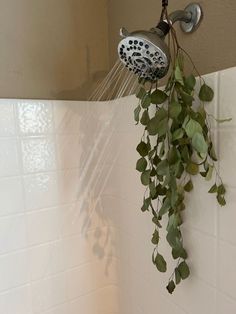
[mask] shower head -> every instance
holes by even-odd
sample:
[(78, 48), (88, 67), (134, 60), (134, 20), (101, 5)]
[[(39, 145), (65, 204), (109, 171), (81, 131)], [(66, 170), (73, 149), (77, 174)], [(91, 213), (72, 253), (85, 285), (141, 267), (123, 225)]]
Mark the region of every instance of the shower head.
[(169, 49), (164, 40), (170, 29), (170, 24), (173, 24), (178, 21), (181, 21), (181, 27), (184, 32), (189, 33), (194, 31), (200, 24), (202, 17), (202, 10), (199, 4), (194, 3), (189, 5), (182, 11), (176, 11), (169, 15), (169, 21), (163, 20), (154, 28), (149, 31), (141, 30), (130, 33), (124, 28), (121, 29), (120, 34), (123, 38), (118, 45), (118, 53), (120, 59), (129, 70), (133, 72), (141, 78), (152, 82), (165, 76), (168, 72), (170, 61), (170, 54)]
[[(136, 31), (129, 34), (120, 42), (118, 48), (119, 56), (121, 60), (129, 70), (134, 72), (136, 74), (141, 78), (153, 81), (157, 78), (165, 76), (169, 69), (170, 57), (168, 46), (164, 43), (164, 38), (157, 33), (158, 32), (154, 31)], [(122, 31), (124, 34), (124, 29)]]

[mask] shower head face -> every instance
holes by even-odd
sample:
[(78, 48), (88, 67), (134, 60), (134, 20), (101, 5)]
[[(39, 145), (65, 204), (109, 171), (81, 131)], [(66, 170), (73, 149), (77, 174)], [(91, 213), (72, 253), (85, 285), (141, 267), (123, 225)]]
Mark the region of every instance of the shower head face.
[(170, 59), (169, 50), (163, 39), (155, 32), (149, 31), (137, 31), (127, 35), (124, 39), (122, 39), (118, 46), (118, 52), (120, 59), (129, 70), (134, 72), (138, 76), (142, 79), (154, 82), (163, 77), (167, 74), (169, 67)]

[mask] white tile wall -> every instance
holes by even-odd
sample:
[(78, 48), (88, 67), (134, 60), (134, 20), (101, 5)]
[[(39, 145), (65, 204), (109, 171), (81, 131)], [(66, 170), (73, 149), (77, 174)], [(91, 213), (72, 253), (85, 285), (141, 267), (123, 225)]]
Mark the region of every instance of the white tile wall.
[[(206, 81), (216, 89), (215, 101), (208, 105), (209, 111), (224, 118), (233, 117), (233, 122), (223, 125), (215, 125), (215, 139), (220, 155), (219, 168), (228, 190), (226, 208), (219, 208), (213, 196), (207, 193), (209, 185), (195, 179), (195, 189), (188, 198), (183, 231), (186, 239), (192, 276), (178, 288), (172, 297), (166, 292), (165, 286), (168, 275), (160, 275), (151, 264), (152, 245), (150, 239), (152, 232), (152, 224), (148, 215), (140, 212), (143, 190), (134, 166), (138, 155), (135, 150), (142, 130), (133, 124), (133, 110), (137, 102), (134, 96), (110, 102), (89, 103), (81, 102), (17, 100), (0, 100), (0, 313), (9, 314), (168, 314), (236, 314), (235, 271), (236, 249), (235, 212), (236, 178), (236, 123), (236, 108), (234, 103), (236, 98), (236, 67), (206, 76)], [(164, 243), (161, 248), (170, 257), (169, 247)]]
[(106, 191), (106, 184), (110, 171), (105, 156), (109, 149), (107, 135), (110, 118), (113, 118), (113, 111), (107, 112), (108, 104), (103, 104), (101, 108), (96, 108), (97, 104), (78, 102), (59, 102), (24, 100), (0, 100), (0, 202), (1, 206), (0, 219), (0, 314), (76, 314), (80, 313), (115, 314), (119, 313), (118, 306), (117, 270), (119, 248), (118, 243), (118, 222), (113, 219), (118, 216), (111, 206), (113, 199)]

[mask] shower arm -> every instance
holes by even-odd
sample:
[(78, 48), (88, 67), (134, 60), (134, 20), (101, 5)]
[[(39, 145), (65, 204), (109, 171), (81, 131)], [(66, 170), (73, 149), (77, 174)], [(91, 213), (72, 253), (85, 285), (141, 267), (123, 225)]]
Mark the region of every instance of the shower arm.
[[(167, 19), (160, 21), (158, 25), (155, 27), (151, 29), (151, 31), (157, 33), (160, 37), (164, 37), (168, 34), (170, 30), (170, 25), (168, 24), (171, 24), (171, 26), (178, 21), (180, 22), (180, 26), (183, 32), (186, 33), (191, 33), (195, 31), (197, 29), (201, 22), (203, 17), (203, 12), (201, 6), (197, 3), (191, 3), (183, 10), (177, 10), (170, 14), (168, 20)], [(130, 34), (123, 26), (120, 30), (120, 36), (124, 38), (130, 35)]]
[(160, 21), (160, 22), (155, 28), (151, 29), (159, 34), (159, 36), (165, 37), (168, 33), (172, 25), (177, 22), (180, 22), (180, 26), (183, 32), (187, 33), (191, 33), (195, 31), (198, 27), (202, 19), (203, 15), (202, 9), (200, 5), (197, 3), (191, 3), (183, 10), (179, 10), (175, 11), (169, 15), (168, 20), (167, 19)]
[[(171, 24), (172, 25), (177, 22), (180, 21), (187, 23), (191, 22), (192, 17), (192, 13), (188, 11), (182, 10), (179, 10), (175, 11), (169, 15), (169, 21)], [(165, 19), (164, 21), (168, 23), (167, 19), (166, 21)]]

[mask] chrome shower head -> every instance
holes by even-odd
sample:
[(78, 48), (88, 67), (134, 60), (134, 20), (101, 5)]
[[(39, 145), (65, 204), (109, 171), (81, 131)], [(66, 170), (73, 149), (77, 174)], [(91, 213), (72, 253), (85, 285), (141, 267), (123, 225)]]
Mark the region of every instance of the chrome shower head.
[[(148, 31), (136, 31), (127, 35), (118, 45), (118, 50), (119, 56), (121, 60), (129, 70), (134, 72), (136, 74), (141, 78), (153, 81), (158, 78), (165, 76), (169, 69), (170, 57), (168, 46), (165, 44), (163, 36), (161, 37), (155, 29)], [(125, 35), (125, 30), (122, 28), (122, 35)]]
[(202, 17), (202, 10), (199, 4), (194, 3), (189, 5), (182, 11), (176, 11), (169, 15), (169, 22), (165, 20), (161, 21), (157, 26), (149, 31), (141, 30), (130, 33), (124, 28), (121, 29), (120, 34), (123, 38), (118, 46), (118, 53), (120, 59), (129, 70), (133, 72), (141, 78), (152, 82), (165, 76), (168, 72), (170, 61), (170, 54), (169, 49), (164, 40), (170, 29), (170, 24), (173, 24), (177, 21), (181, 21), (181, 27), (184, 32), (189, 33), (194, 31), (200, 24)]

